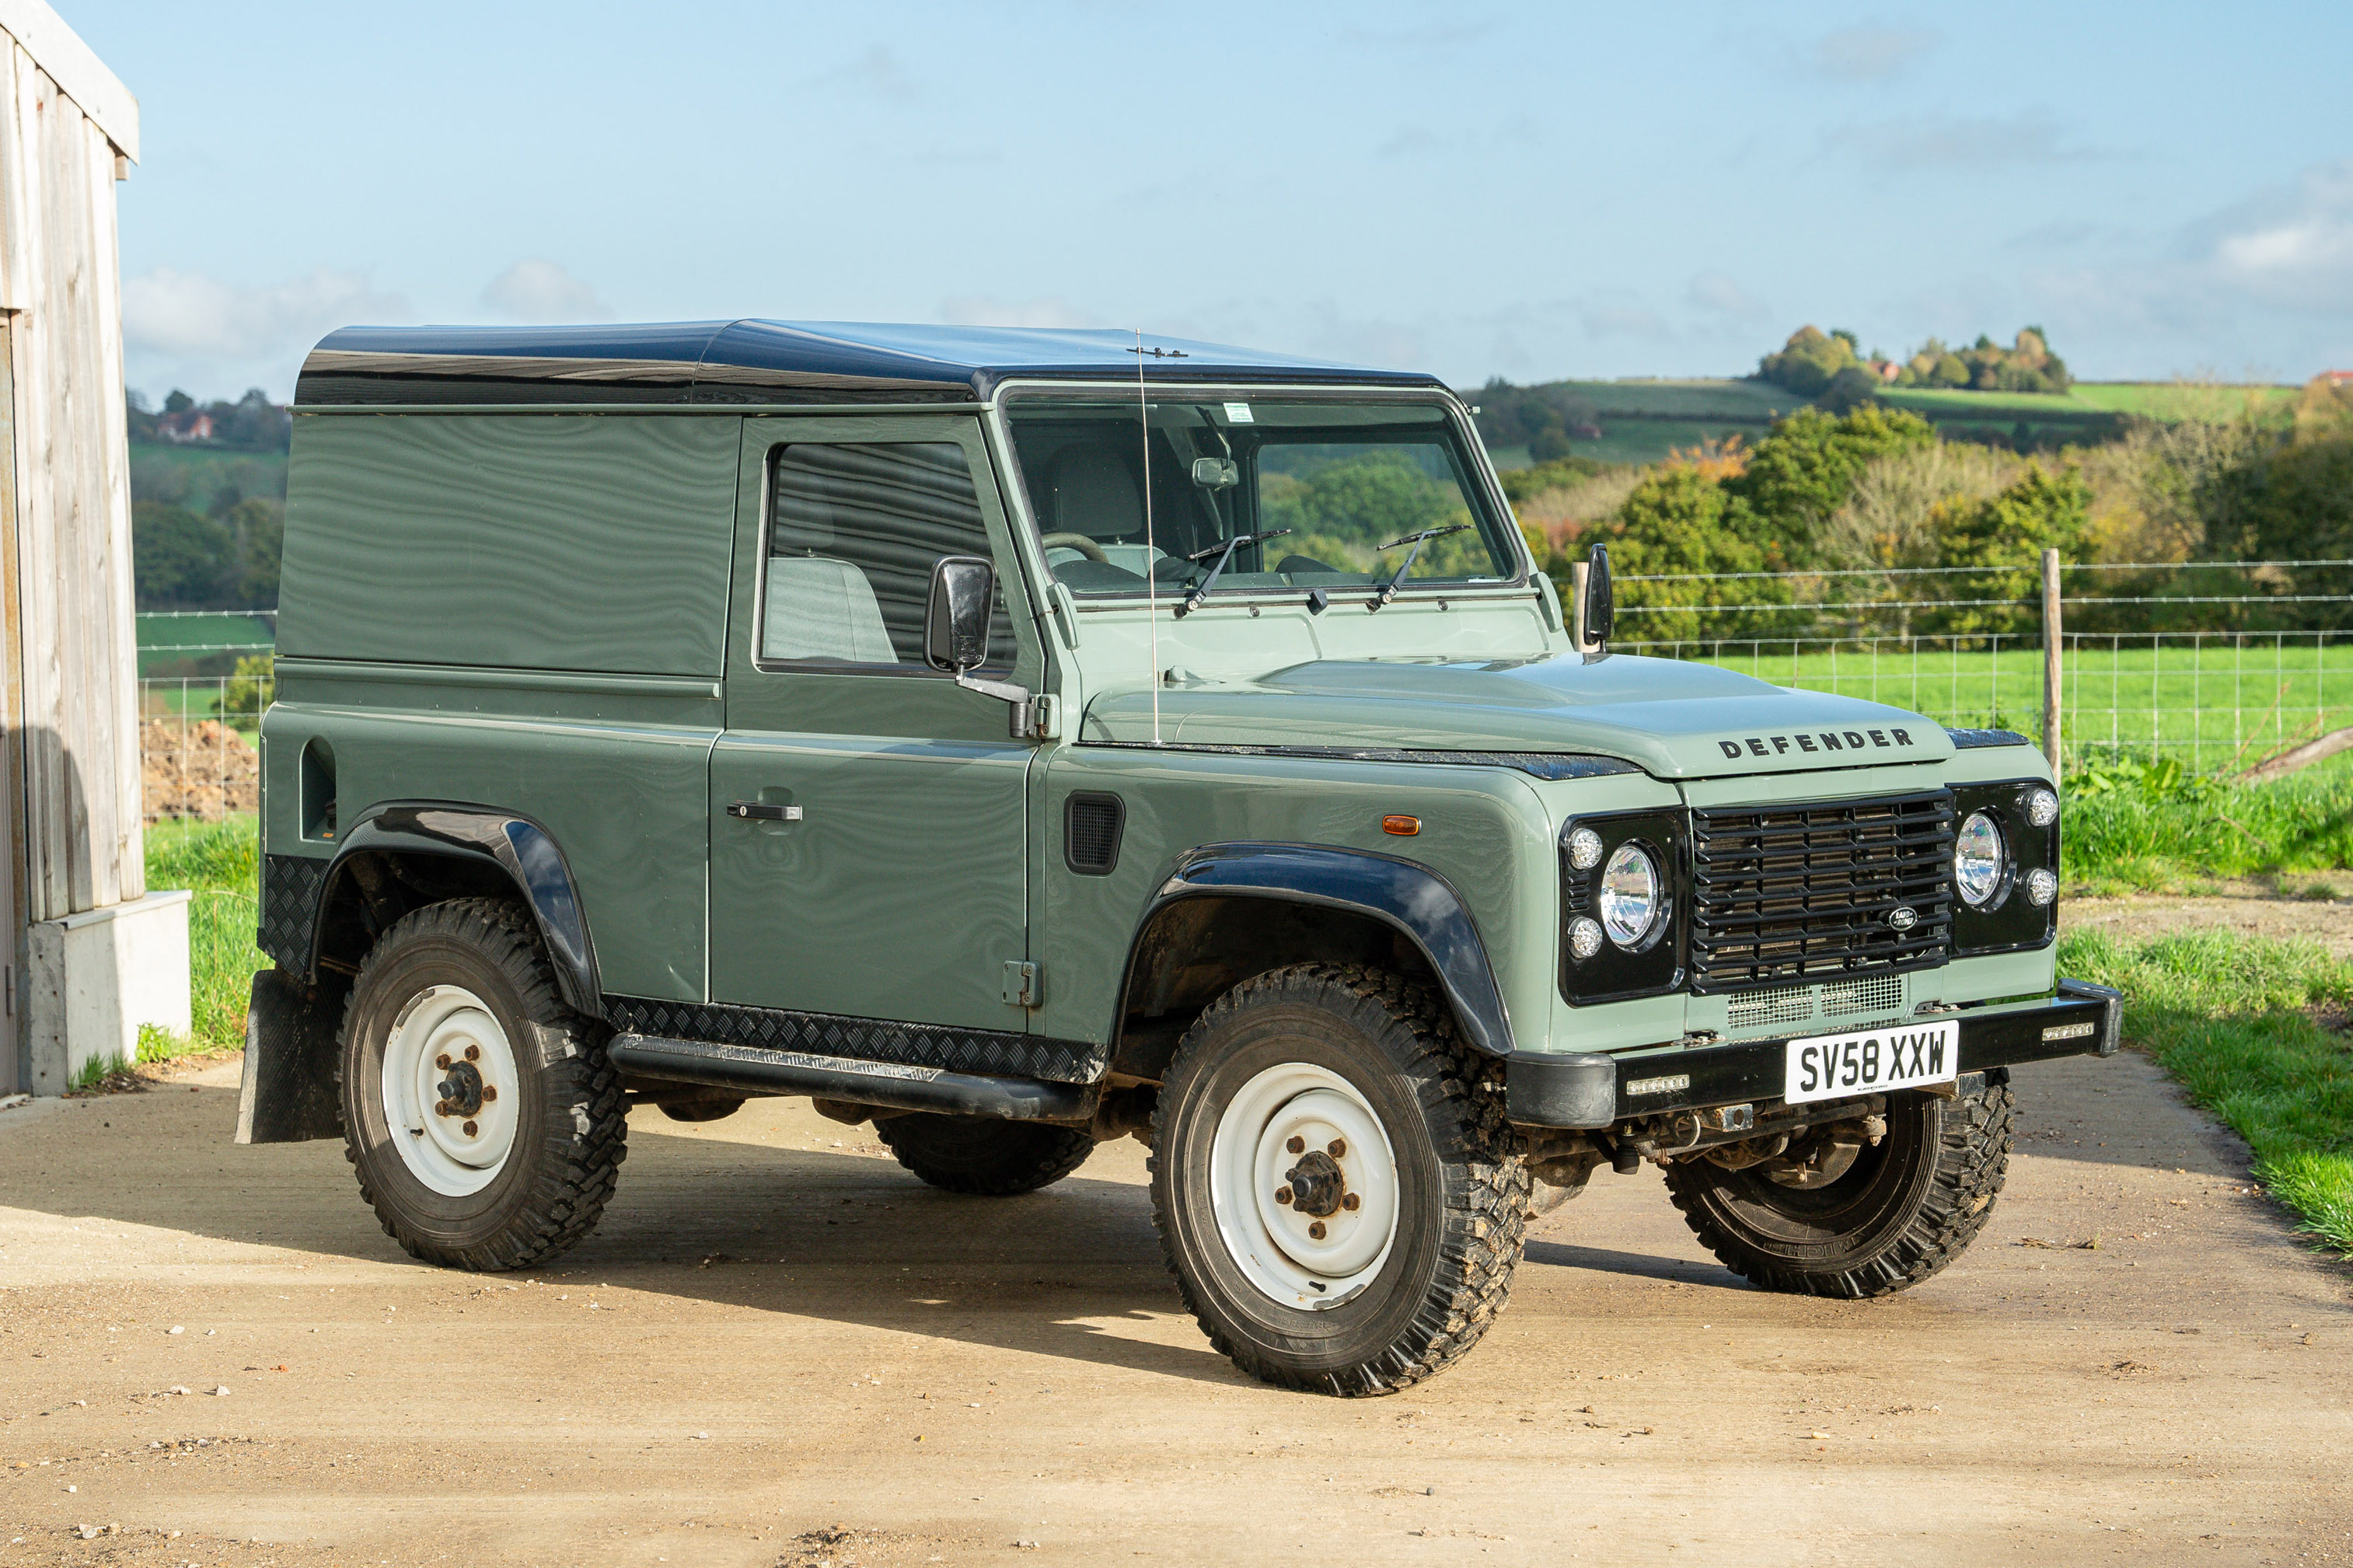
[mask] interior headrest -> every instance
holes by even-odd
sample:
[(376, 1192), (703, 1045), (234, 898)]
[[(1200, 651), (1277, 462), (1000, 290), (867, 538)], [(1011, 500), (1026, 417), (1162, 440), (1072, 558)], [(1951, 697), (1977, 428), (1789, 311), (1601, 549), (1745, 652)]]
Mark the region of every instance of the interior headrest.
[(1049, 531), (1074, 531), (1097, 539), (1117, 538), (1141, 533), (1144, 524), (1142, 497), (1133, 471), (1123, 456), (1101, 443), (1083, 443), (1068, 448), (1056, 458), (1050, 484), (1052, 519)]

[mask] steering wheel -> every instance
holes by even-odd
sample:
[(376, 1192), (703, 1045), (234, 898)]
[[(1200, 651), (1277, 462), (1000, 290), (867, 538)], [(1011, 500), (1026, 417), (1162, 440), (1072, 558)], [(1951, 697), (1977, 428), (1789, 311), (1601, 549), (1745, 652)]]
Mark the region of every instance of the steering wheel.
[(1089, 536), (1075, 532), (1060, 532), (1043, 535), (1040, 545), (1046, 548), (1068, 548), (1075, 550), (1088, 559), (1099, 563), (1109, 564), (1106, 554), (1099, 544)]

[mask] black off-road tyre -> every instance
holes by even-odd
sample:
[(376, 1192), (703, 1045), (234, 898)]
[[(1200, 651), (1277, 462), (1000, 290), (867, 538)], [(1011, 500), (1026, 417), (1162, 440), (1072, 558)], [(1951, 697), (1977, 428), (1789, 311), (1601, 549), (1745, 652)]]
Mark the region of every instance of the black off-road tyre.
[(877, 1122), (876, 1134), (903, 1167), (931, 1185), (950, 1192), (973, 1195), (1010, 1196), (1037, 1191), (1075, 1172), (1095, 1149), (1094, 1140), (1083, 1130), (1047, 1123), (911, 1112)]
[(2012, 1141), (2013, 1094), (1998, 1083), (1971, 1097), (1949, 1099), (1913, 1092), (1892, 1097), (1887, 1116), (1888, 1132), (1879, 1146), (1863, 1148), (1851, 1170), (1826, 1186), (1810, 1190), (1776, 1184), (1759, 1166), (1730, 1171), (1702, 1159), (1669, 1164), (1664, 1173), (1672, 1200), (1695, 1234), (1730, 1269), (1766, 1289), (1854, 1300), (1886, 1295), (1927, 1280), (1964, 1251), (1988, 1221), (2003, 1184)]
[[(625, 1150), (627, 1105), (617, 1073), (605, 1056), (606, 1028), (565, 1007), (533, 922), (521, 906), (503, 900), (469, 897), (412, 911), (383, 934), (362, 964), (346, 1005), (341, 1035), (339, 1075), (348, 1157), (385, 1232), (417, 1259), (469, 1270), (499, 1271), (536, 1266), (565, 1252), (592, 1231), (614, 1189)], [(383, 1083), (383, 1063), (389, 1033), (413, 998), (430, 986), (459, 986), (475, 994), (507, 1035), (516, 1067), (514, 1139), (502, 1166), (480, 1191), (453, 1197), (427, 1185), (392, 1146)]]
[[(1288, 1388), (1349, 1397), (1392, 1393), (1441, 1371), (1472, 1348), (1504, 1308), (1521, 1253), (1532, 1185), (1517, 1136), (1505, 1119), (1497, 1067), (1461, 1041), (1446, 1005), (1427, 987), (1384, 969), (1318, 962), (1267, 972), (1238, 987), (1209, 1006), (1179, 1043), (1156, 1102), (1150, 1168), (1155, 1216), (1166, 1259), (1187, 1306), (1215, 1346), (1252, 1376)], [(1377, 1118), (1393, 1153), (1398, 1218), (1387, 1255), (1352, 1298), (1317, 1310), (1287, 1305), (1253, 1283), (1222, 1238), (1208, 1169), (1220, 1119), (1259, 1074), (1297, 1062), (1343, 1077)]]

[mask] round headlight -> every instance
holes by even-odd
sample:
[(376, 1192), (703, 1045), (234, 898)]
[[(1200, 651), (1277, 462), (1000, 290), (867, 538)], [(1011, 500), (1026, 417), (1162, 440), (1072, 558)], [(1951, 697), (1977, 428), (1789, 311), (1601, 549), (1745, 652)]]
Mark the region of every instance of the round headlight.
[(2037, 828), (2047, 828), (2058, 820), (2061, 803), (2054, 792), (2046, 789), (2037, 789), (2029, 794), (2026, 803), (2026, 813), (2030, 824)]
[(1589, 871), (1599, 863), (1602, 855), (1602, 842), (1599, 833), (1589, 827), (1578, 827), (1570, 833), (1567, 845), (1570, 865), (1577, 871)]
[(1954, 854), (1955, 884), (1964, 902), (1973, 908), (1986, 906), (2001, 889), (2007, 867), (2006, 847), (2000, 827), (1989, 813), (1974, 812), (1965, 821), (1957, 837)]
[(1599, 924), (1588, 916), (1579, 916), (1571, 922), (1568, 934), (1571, 955), (1577, 960), (1589, 959), (1599, 952), (1603, 941), (1603, 932)]
[(1611, 855), (1603, 873), (1599, 905), (1602, 923), (1610, 939), (1621, 948), (1634, 948), (1651, 934), (1663, 915), (1664, 898), (1657, 864), (1647, 851), (1635, 843), (1625, 843)]

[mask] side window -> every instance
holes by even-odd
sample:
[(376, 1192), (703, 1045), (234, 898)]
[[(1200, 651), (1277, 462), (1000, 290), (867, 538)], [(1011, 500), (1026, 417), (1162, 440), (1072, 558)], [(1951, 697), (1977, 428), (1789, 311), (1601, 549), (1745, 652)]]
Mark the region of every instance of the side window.
[[(965, 450), (953, 441), (804, 445), (780, 447), (772, 457), (765, 597), (759, 646), (762, 660), (923, 668), (923, 638), (932, 571), (937, 560), (947, 556), (993, 556)], [(991, 626), (990, 664), (1009, 666), (1016, 652), (1001, 574)]]

